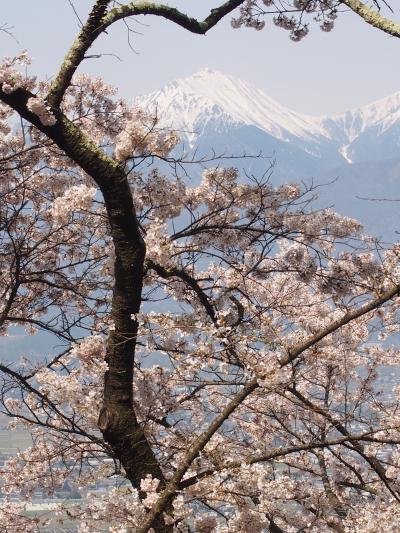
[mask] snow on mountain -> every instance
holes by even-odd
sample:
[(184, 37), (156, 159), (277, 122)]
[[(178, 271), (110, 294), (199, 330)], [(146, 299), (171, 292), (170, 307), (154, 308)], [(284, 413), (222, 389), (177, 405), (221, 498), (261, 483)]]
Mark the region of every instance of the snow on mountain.
[(400, 91), (389, 96), (338, 116), (322, 118), (322, 124), (329, 132), (332, 138), (336, 138), (341, 144), (339, 151), (349, 163), (371, 160), (384, 160), (398, 157), (400, 145)]
[[(347, 164), (368, 158), (381, 159), (396, 157), (400, 142), (400, 92), (354, 110), (335, 116), (312, 116), (295, 112), (275, 101), (262, 91), (239, 79), (210, 69), (205, 69), (186, 78), (179, 79), (148, 95), (136, 98), (136, 104), (152, 111), (156, 110), (164, 125), (179, 130), (192, 147), (207, 131), (209, 135), (211, 123), (214, 131), (226, 132), (230, 128), (237, 128), (241, 126), (252, 126), (281, 142), (288, 143), (301, 149), (308, 155), (333, 162), (333, 153), (337, 159), (337, 164)], [(380, 142), (375, 143), (376, 137), (381, 137)]]
[(311, 116), (291, 111), (272, 99), (262, 91), (239, 79), (207, 69), (186, 78), (180, 79), (149, 95), (136, 98), (136, 104), (158, 114), (164, 126), (180, 130), (184, 145), (199, 150), (199, 154), (250, 155), (263, 154), (262, 158), (235, 158), (235, 165), (244, 169), (249, 174), (264, 175), (271, 160), (276, 162), (273, 171), (274, 183), (303, 180), (314, 185), (332, 184), (328, 187), (318, 187), (319, 205), (330, 206), (349, 216), (353, 216), (364, 222), (370, 232), (390, 240), (399, 238), (396, 231), (400, 229), (398, 202), (385, 203), (384, 211), (380, 202), (367, 202), (364, 198), (400, 198), (400, 92), (356, 109), (334, 116)]
[(190, 133), (195, 132), (200, 135), (203, 128), (210, 118), (217, 118), (226, 123), (237, 124), (253, 125), (268, 133), (277, 139), (288, 142), (292, 141), (294, 137), (306, 140), (315, 140), (326, 135), (325, 129), (316, 118), (291, 111), (272, 99), (262, 91), (239, 79), (209, 69), (205, 69), (187, 78), (177, 80), (168, 84), (161, 90), (137, 99), (136, 103), (148, 109), (157, 109), (164, 121), (178, 129)]
[(381, 134), (400, 121), (400, 91), (394, 94), (351, 111), (348, 111), (343, 114), (331, 117), (322, 118), (322, 122), (329, 131), (329, 122), (335, 123), (345, 134), (349, 144), (355, 140), (360, 135), (370, 128), (378, 128), (378, 132)]

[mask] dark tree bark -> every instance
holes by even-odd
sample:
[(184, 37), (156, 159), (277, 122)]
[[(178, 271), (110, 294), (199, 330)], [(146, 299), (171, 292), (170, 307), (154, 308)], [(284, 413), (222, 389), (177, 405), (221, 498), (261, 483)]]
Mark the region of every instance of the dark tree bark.
[[(145, 257), (145, 244), (141, 235), (134, 207), (132, 195), (124, 168), (94, 145), (87, 136), (72, 123), (60, 112), (55, 112), (57, 123), (53, 126), (43, 126), (37, 116), (27, 110), (26, 103), (33, 95), (21, 88), (11, 94), (3, 93), (0, 89), (0, 98), (44, 133), (95, 181), (103, 195), (115, 251), (114, 282), (111, 316), (116, 329), (110, 333), (107, 345), (106, 360), (108, 367), (105, 377), (104, 399), (99, 419), (99, 427), (103, 434), (105, 440), (112, 448), (116, 457), (124, 467), (127, 477), (135, 488), (139, 489), (141, 480), (149, 474), (160, 480), (159, 489), (165, 488), (165, 479), (152, 449), (136, 416), (133, 406), (133, 370), (138, 323), (135, 317), (140, 308), (142, 287), (143, 269)], [(157, 516), (152, 526), (157, 533), (172, 532), (172, 526), (166, 526), (162, 516)]]

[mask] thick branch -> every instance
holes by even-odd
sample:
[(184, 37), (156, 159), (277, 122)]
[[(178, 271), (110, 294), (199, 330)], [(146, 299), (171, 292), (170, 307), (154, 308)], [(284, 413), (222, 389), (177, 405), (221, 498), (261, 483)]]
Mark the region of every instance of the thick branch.
[(36, 96), (29, 91), (22, 88), (19, 88), (9, 94), (2, 91), (0, 86), (0, 100), (12, 108), (24, 119), (32, 124), (50, 139), (87, 173), (92, 176), (96, 183), (101, 188), (109, 183), (118, 175), (123, 175), (123, 169), (115, 160), (110, 157), (102, 150), (95, 145), (92, 140), (68, 119), (65, 115), (58, 111), (54, 113), (57, 119), (56, 125), (50, 126), (46, 126), (42, 124), (38, 116), (28, 110), (26, 106), (29, 99)]
[(193, 33), (204, 34), (213, 27), (224, 17), (245, 1), (243, 0), (230, 0), (219, 7), (211, 10), (210, 14), (200, 22), (175, 8), (165, 5), (143, 1), (122, 5), (111, 10), (107, 14), (107, 7), (111, 0), (98, 0), (95, 4), (86, 23), (79, 33), (64, 59), (59, 71), (52, 84), (46, 100), (53, 109), (58, 109), (66, 90), (70, 84), (74, 74), (85, 57), (87, 52), (99, 35), (105, 32), (107, 28), (117, 21), (131, 16), (146, 15), (153, 15), (165, 18)]
[(376, 28), (395, 37), (400, 37), (400, 24), (396, 23), (391, 20), (386, 18), (376, 11), (372, 9), (359, 0), (342, 0), (342, 4), (343, 3), (367, 22), (367, 23)]
[(47, 99), (49, 105), (53, 108), (59, 108), (64, 94), (69, 85), (76, 70), (84, 58), (87, 51), (91, 46), (95, 40), (104, 30), (101, 25), (101, 20), (105, 13), (110, 0), (98, 0), (95, 4), (89, 16), (88, 20), (77, 36), (72, 46), (65, 57), (58, 73), (51, 86)]
[(216, 8), (211, 10), (210, 14), (201, 22), (194, 18), (188, 16), (177, 9), (169, 6), (145, 1), (139, 2), (134, 2), (112, 9), (103, 19), (103, 30), (118, 20), (132, 16), (143, 15), (153, 15), (162, 17), (172, 22), (193, 33), (200, 34), (204, 34), (212, 28), (223, 18), (230, 13), (244, 2), (244, 0), (230, 0)]

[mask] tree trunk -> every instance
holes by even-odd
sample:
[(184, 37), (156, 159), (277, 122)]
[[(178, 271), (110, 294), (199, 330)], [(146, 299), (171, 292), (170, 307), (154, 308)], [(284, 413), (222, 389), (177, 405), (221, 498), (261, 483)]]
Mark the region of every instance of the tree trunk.
[[(133, 409), (133, 367), (138, 324), (134, 316), (140, 310), (145, 246), (140, 233), (129, 184), (123, 166), (99, 148), (61, 112), (54, 110), (58, 122), (53, 126), (44, 126), (36, 115), (28, 110), (26, 106), (28, 99), (35, 96), (21, 87), (10, 94), (4, 93), (0, 88), (0, 99), (11, 107), (51, 139), (55, 144), (96, 182), (103, 195), (107, 211), (115, 251), (114, 284), (111, 316), (115, 326), (108, 339), (106, 358), (108, 369), (105, 376), (104, 402), (99, 417), (99, 425), (104, 437), (125, 469), (127, 477), (135, 488), (140, 488), (140, 481), (148, 474), (160, 480), (159, 489), (165, 488), (165, 480), (156, 458)], [(156, 533), (170, 533), (173, 526), (166, 526), (162, 517), (158, 517), (152, 525)]]

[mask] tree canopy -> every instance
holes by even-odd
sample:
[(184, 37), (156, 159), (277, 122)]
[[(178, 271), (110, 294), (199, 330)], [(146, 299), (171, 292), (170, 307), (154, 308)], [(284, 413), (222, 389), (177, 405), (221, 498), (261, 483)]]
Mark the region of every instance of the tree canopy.
[[(268, 167), (263, 176), (243, 176), (236, 168), (214, 165), (204, 169), (200, 183), (191, 182), (172, 153), (179, 141), (178, 134), (160, 128), (156, 117), (121, 100), (103, 80), (77, 72), (94, 40), (115, 22), (129, 16), (159, 15), (194, 33), (206, 33), (224, 17), (233, 16), (233, 25), (261, 29), (268, 13), (297, 40), (307, 34), (307, 15), (327, 31), (344, 5), (377, 28), (398, 37), (398, 25), (382, 16), (377, 1), (369, 7), (356, 0), (294, 0), (283, 5), (270, 1), (229, 1), (218, 6), (201, 22), (169, 6), (144, 2), (122, 3), (97, 0), (53, 80), (40, 82), (30, 74), (28, 54), (3, 59), (0, 65), (0, 325), (2, 335), (22, 324), (32, 334), (41, 329), (54, 337), (54, 353), (38, 361), (2, 362), (2, 412), (31, 433), (33, 446), (6, 461), (3, 469), (1, 517), (5, 531), (49, 531), (70, 520), (82, 531), (229, 532), (366, 531), (396, 531), (400, 518), (398, 389), (384, 382), (389, 367), (398, 365), (399, 245), (384, 249), (353, 220), (312, 206), (316, 190), (293, 184), (276, 187)], [(52, 495), (67, 484), (81, 490), (81, 501), (60, 501), (56, 517), (29, 514), (28, 501), (39, 491)], [(162, 170), (148, 162), (163, 161)]]

